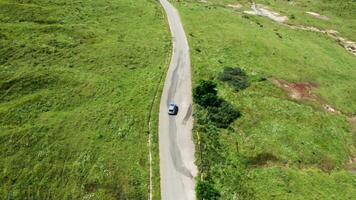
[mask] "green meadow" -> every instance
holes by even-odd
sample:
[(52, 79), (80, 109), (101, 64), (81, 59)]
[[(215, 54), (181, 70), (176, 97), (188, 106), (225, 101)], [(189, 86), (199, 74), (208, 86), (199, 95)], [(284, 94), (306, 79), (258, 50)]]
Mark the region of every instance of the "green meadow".
[[(193, 1), (174, 1), (182, 17), (191, 48), (193, 82), (196, 86), (200, 80), (212, 80), (218, 83), (218, 95), (240, 110), (242, 116), (237, 119), (226, 129), (218, 129), (205, 120), (206, 112), (195, 104), (195, 123), (194, 134), (197, 150), (196, 157), (200, 175), (197, 179), (210, 185), (218, 192), (221, 199), (352, 199), (356, 194), (356, 174), (349, 167), (349, 160), (355, 156), (356, 134), (348, 119), (356, 114), (356, 57), (347, 51), (334, 40), (325, 34), (299, 30), (295, 30), (264, 17), (244, 14), (243, 10), (250, 10), (250, 1), (233, 1), (209, 0), (205, 3)], [(324, 29), (335, 29), (344, 37), (355, 41), (355, 2), (330, 0), (300, 1), (265, 0), (256, 2), (267, 6), (272, 10), (292, 18), (285, 23), (295, 25), (314, 26)], [(323, 109), (322, 104), (316, 101), (296, 100), (289, 97), (287, 92), (273, 84), (274, 79), (283, 80), (294, 83), (312, 83), (317, 86), (310, 91), (324, 103), (325, 102), (343, 114), (327, 112)], [(241, 67), (249, 77), (249, 88), (237, 92), (229, 85), (218, 80), (218, 76), (225, 67)], [(307, 11), (319, 12), (329, 17), (328, 21), (316, 19), (305, 13)], [(240, 3), (243, 8), (233, 9), (225, 5)]]
[[(148, 123), (151, 107), (157, 90), (162, 86), (159, 81), (166, 68), (171, 46), (169, 33), (163, 11), (157, 1), (103, 0), (74, 1), (58, 0), (0, 0), (0, 170), (0, 197), (6, 199), (147, 199), (148, 185)], [(159, 179), (155, 178), (155, 194), (159, 193)], [(153, 115), (151, 121), (157, 121), (157, 116)], [(157, 164), (157, 154), (153, 155)]]

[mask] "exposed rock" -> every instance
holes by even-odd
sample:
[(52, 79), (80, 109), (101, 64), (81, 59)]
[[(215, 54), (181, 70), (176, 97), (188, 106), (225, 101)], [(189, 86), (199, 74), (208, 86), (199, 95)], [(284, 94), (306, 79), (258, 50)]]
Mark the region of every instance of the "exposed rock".
[(226, 5), (227, 7), (235, 9), (241, 9), (242, 7), (242, 5), (240, 4), (230, 4)]
[(327, 20), (329, 20), (329, 17), (322, 15), (319, 14), (319, 13), (308, 11), (310, 12), (305, 12), (308, 14), (318, 19)]
[(267, 7), (253, 3), (251, 7), (252, 11), (244, 11), (244, 13), (252, 15), (255, 15), (267, 17), (277, 22), (282, 23), (288, 20), (288, 18), (287, 16), (283, 16), (276, 12), (270, 11)]

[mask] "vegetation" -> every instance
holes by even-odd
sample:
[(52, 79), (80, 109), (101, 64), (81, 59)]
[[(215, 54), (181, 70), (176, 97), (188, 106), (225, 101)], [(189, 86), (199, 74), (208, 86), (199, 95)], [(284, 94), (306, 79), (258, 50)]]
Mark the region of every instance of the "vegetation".
[[(148, 183), (147, 136), (150, 107), (157, 87), (161, 87), (158, 82), (165, 68), (170, 48), (170, 39), (164, 15), (158, 3), (154, 1), (106, 0), (87, 1), (75, 0), (70, 1), (64, 0), (0, 0), (0, 156), (0, 193), (1, 199), (147, 199)], [(154, 196), (159, 190), (157, 178)], [(158, 118), (153, 116), (155, 122)]]
[(207, 117), (216, 127), (221, 128), (227, 128), (234, 120), (240, 116), (240, 112), (238, 110), (234, 109), (232, 105), (217, 96), (217, 92), (216, 88), (217, 84), (212, 81), (208, 81), (202, 80), (199, 84), (194, 90), (194, 101), (201, 106), (207, 110)]
[(211, 81), (201, 80), (199, 83), (199, 84), (194, 90), (193, 94), (194, 102), (200, 105), (205, 108), (212, 106), (217, 107), (215, 106), (220, 106), (222, 100), (218, 98), (217, 94), (217, 90), (216, 88), (217, 84), (215, 82)]
[(220, 196), (218, 192), (218, 191), (215, 190), (212, 185), (207, 182), (199, 181), (198, 181), (196, 185), (197, 195), (196, 193), (197, 199), (206, 200), (215, 200), (219, 198)]
[[(200, 173), (199, 180), (206, 182), (219, 193), (221, 199), (352, 199), (356, 194), (356, 175), (347, 169), (348, 162), (356, 153), (355, 132), (352, 131), (348, 118), (356, 113), (356, 92), (353, 86), (356, 79), (356, 58), (337, 43), (324, 34), (292, 29), (264, 17), (247, 15), (241, 11), (250, 9), (249, 1), (210, 0), (207, 4), (192, 0), (176, 3), (182, 17), (192, 51), (193, 83), (199, 86), (199, 79), (212, 80), (224, 70), (225, 66), (242, 66), (244, 71), (252, 78), (248, 78), (249, 88), (237, 91), (227, 80), (226, 84), (217, 84), (217, 95), (243, 113), (225, 129), (217, 128), (208, 117), (208, 110), (196, 103), (194, 111), (195, 122), (194, 129), (197, 163)], [(282, 0), (270, 1), (256, 1), (266, 5), (285, 16), (296, 16), (287, 23), (337, 30), (343, 36), (355, 41), (354, 22), (356, 18), (352, 1), (321, 0), (309, 1), (293, 1), (293, 4)], [(292, 82), (311, 82), (317, 85), (312, 91), (322, 102), (292, 100), (285, 91), (273, 84), (272, 79), (280, 79)], [(305, 11), (315, 11), (330, 17), (329, 21), (322, 21), (309, 16)], [(325, 112), (321, 104), (326, 103), (342, 113)], [(244, 7), (239, 10), (233, 9), (225, 5), (239, 3)]]
[(230, 67), (225, 67), (223, 72), (219, 74), (219, 80), (224, 82), (228, 82), (229, 85), (233, 87), (235, 91), (237, 91), (245, 89), (249, 86), (248, 81), (247, 75), (246, 74), (242, 69), (238, 67), (234, 68)]
[(227, 128), (233, 121), (239, 117), (240, 117), (240, 112), (234, 108), (231, 104), (223, 100), (219, 107), (208, 107), (208, 119), (213, 122), (216, 127), (221, 128)]

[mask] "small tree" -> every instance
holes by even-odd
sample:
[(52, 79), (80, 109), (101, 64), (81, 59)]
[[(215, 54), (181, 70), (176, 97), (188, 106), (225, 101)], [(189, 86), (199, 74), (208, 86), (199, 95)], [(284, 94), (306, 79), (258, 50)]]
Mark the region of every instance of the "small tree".
[(248, 78), (246, 74), (241, 68), (237, 67), (234, 68), (230, 67), (225, 67), (222, 73), (219, 74), (218, 79), (221, 81), (226, 82), (236, 90), (234, 91), (237, 91), (245, 89), (249, 86), (248, 79)]
[(215, 200), (219, 199), (220, 195), (218, 191), (214, 188), (212, 184), (208, 182), (199, 180), (197, 183), (196, 188), (197, 199), (200, 200)]
[(196, 88), (194, 89), (193, 96), (195, 102), (203, 107), (215, 106), (219, 106), (221, 102), (217, 95), (217, 91), (216, 86), (218, 85), (214, 82), (209, 80), (201, 80)]
[(225, 101), (223, 101), (219, 107), (209, 107), (208, 110), (208, 117), (209, 119), (216, 127), (221, 128), (226, 128), (236, 119), (241, 116), (240, 112), (232, 106), (232, 105)]

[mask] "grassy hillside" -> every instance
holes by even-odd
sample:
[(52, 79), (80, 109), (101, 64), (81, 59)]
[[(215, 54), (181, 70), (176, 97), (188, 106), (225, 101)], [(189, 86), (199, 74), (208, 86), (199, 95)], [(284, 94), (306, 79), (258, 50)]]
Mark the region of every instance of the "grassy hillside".
[[(218, 94), (241, 111), (242, 116), (226, 129), (218, 129), (206, 119), (207, 113), (198, 106), (195, 106), (195, 136), (197, 147), (197, 163), (201, 173), (200, 179), (211, 184), (213, 188), (219, 192), (221, 199), (352, 199), (356, 194), (356, 174), (348, 169), (349, 159), (355, 156), (356, 138), (348, 119), (356, 113), (356, 91), (354, 86), (356, 78), (356, 57), (347, 51), (334, 40), (324, 34), (292, 29), (288, 26), (277, 23), (267, 18), (244, 14), (243, 11), (251, 9), (248, 1), (232, 1), (208, 0), (206, 4), (198, 1), (182, 1), (175, 3), (180, 11), (190, 41), (193, 72), (193, 81), (196, 85), (200, 79), (210, 79), (218, 83)], [(307, 4), (308, 1), (277, 1), (257, 1), (281, 13), (293, 10), (294, 19), (286, 23), (332, 29), (336, 29), (343, 36), (352, 39), (355, 34), (354, 24), (354, 1), (332, 1), (320, 0)], [(217, 79), (219, 73), (227, 66), (240, 67), (246, 71), (250, 81), (247, 89), (237, 92), (233, 88)], [(316, 86), (310, 90), (319, 101), (296, 100), (289, 97), (287, 93), (272, 82), (276, 79), (294, 83), (310, 83)], [(306, 14), (306, 11), (322, 12), (330, 17), (329, 21), (319, 23)], [(327, 103), (344, 114), (327, 112), (322, 108), (322, 103)], [(225, 5), (240, 3), (243, 8), (233, 9)]]
[(170, 45), (170, 39), (164, 15), (157, 1), (105, 0), (74, 1), (58, 0), (0, 0), (0, 170), (0, 197), (7, 199), (147, 199), (148, 170), (147, 143), (148, 118), (151, 104), (160, 76), (164, 73)]

